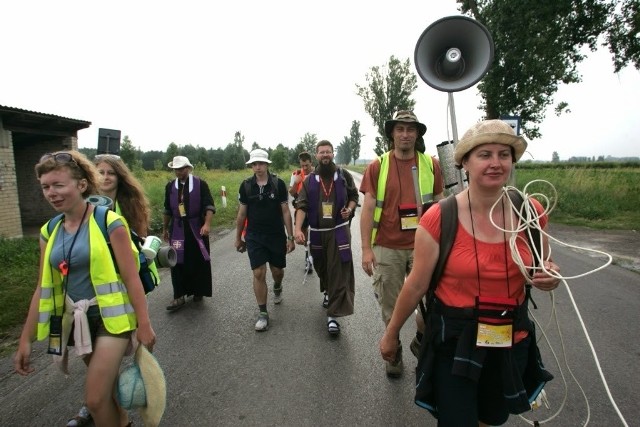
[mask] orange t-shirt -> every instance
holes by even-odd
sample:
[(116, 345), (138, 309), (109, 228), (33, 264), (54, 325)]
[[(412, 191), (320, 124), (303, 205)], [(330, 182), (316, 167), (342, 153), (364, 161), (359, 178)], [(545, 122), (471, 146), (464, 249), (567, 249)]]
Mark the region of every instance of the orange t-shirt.
[[(422, 173), (415, 158), (405, 160), (397, 159), (392, 152), (389, 158), (389, 168), (383, 206), (375, 244), (392, 249), (414, 249), (415, 230), (401, 230), (399, 210), (399, 204), (416, 204), (416, 199), (413, 182), (412, 166), (418, 167), (418, 173)], [(369, 164), (364, 174), (360, 188), (362, 194), (370, 193), (376, 198), (378, 180), (380, 172), (380, 161), (376, 159)], [(437, 159), (432, 158), (434, 178), (434, 187), (433, 192), (434, 196), (443, 192), (443, 180), (440, 165)]]
[[(458, 222), (458, 226), (454, 242), (442, 276), (435, 293), (438, 298), (447, 306), (458, 307), (475, 307), (476, 295), (516, 298), (519, 304), (523, 303), (525, 297), (524, 288), (525, 279), (513, 259), (509, 246), (509, 242), (487, 243), (476, 239), (474, 248), (474, 236)], [(440, 224), (441, 210), (439, 205), (434, 205), (421, 219), (420, 224), (436, 241), (440, 241)], [(516, 244), (521, 258), (526, 265), (532, 265), (532, 255), (527, 246), (528, 241), (525, 233), (521, 232)], [(537, 200), (532, 199), (537, 212), (542, 215), (543, 209)], [(542, 228), (546, 226), (548, 219), (546, 215), (541, 217), (540, 222)], [(478, 285), (478, 275), (481, 279)]]

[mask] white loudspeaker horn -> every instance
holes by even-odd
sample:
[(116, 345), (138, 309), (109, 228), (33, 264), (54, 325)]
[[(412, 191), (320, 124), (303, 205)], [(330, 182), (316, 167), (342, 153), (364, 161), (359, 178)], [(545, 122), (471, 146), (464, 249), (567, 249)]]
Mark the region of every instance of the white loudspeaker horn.
[(492, 37), (486, 27), (473, 19), (463, 16), (450, 16), (439, 19), (426, 28), (416, 43), (414, 60), (419, 75), (427, 84), (437, 90), (445, 92), (454, 92), (466, 89), (474, 85), (486, 74), (492, 63), (494, 54), (494, 45)]

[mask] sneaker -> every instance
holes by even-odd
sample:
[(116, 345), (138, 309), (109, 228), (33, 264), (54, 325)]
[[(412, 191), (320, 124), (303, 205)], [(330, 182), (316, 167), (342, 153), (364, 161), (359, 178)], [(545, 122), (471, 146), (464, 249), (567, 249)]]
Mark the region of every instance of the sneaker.
[(325, 291), (322, 304), (323, 308), (328, 308), (329, 302), (329, 298), (327, 293)]
[(395, 360), (392, 362), (386, 362), (385, 368), (387, 376), (391, 377), (396, 378), (401, 376), (403, 371), (402, 348), (403, 346), (399, 345), (397, 351)]
[(415, 335), (410, 344), (410, 350), (415, 357), (418, 358), (419, 356), (421, 343)]
[(268, 328), (269, 318), (268, 313), (262, 312), (260, 312), (257, 321), (255, 325), (255, 330), (258, 331), (266, 331)]
[(282, 301), (283, 300), (282, 295), (282, 287), (276, 289), (274, 286), (274, 304), (280, 304)]
[(68, 427), (75, 427), (86, 426), (90, 424), (92, 417), (87, 407), (84, 404), (73, 418), (69, 419), (66, 425)]

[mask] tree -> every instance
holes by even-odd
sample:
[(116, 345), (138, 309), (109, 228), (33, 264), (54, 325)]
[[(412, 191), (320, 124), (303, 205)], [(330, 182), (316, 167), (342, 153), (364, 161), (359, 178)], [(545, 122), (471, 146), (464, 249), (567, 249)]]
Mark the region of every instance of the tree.
[(301, 144), (304, 148), (305, 149), (301, 151), (306, 151), (310, 153), (315, 153), (316, 147), (316, 145), (318, 141), (316, 134), (312, 134), (307, 132), (301, 139), (299, 145)]
[(272, 162), (269, 168), (275, 171), (283, 171), (289, 167), (289, 152), (287, 148), (282, 145), (284, 144), (278, 144), (275, 150), (272, 150), (270, 154), (270, 159)]
[(560, 161), (559, 155), (557, 151), (554, 151), (552, 154), (552, 162), (556, 163)]
[(137, 155), (137, 151), (133, 144), (127, 135), (125, 135), (121, 144), (120, 149), (119, 155), (124, 163), (132, 170), (136, 165)]
[(350, 131), (349, 142), (350, 156), (354, 164), (358, 160), (361, 146), (361, 141), (363, 136), (360, 132), (360, 125), (359, 121), (354, 120)]
[[(585, 59), (584, 49), (597, 50), (599, 36), (604, 36), (614, 57), (615, 72), (619, 71), (626, 63), (631, 62), (638, 68), (640, 64), (640, 40), (637, 35), (640, 24), (640, 0), (559, 0), (551, 1), (523, 0), (518, 2), (516, 14), (512, 2), (496, 0), (481, 1), (475, 0), (458, 0), (462, 12), (470, 15), (487, 27), (495, 43), (495, 55), (490, 70), (477, 87), (483, 99), (481, 106), (487, 119), (497, 118), (501, 115), (518, 115), (521, 119), (523, 131), (529, 138), (541, 137), (538, 125), (544, 120), (546, 108), (552, 105), (559, 85), (580, 82), (581, 78), (576, 66)], [(560, 101), (553, 106), (557, 115), (570, 111), (566, 102)]]
[(394, 112), (400, 110), (413, 110), (416, 101), (410, 98), (417, 87), (417, 77), (410, 69), (411, 64), (408, 58), (404, 63), (392, 55), (388, 63), (380, 67), (374, 65), (365, 76), (367, 84), (362, 86), (356, 84), (357, 94), (363, 99), (365, 110), (371, 117), (379, 135), (375, 138), (376, 144), (374, 150), (377, 155), (381, 155), (390, 148), (384, 132), (384, 123), (393, 116)]
[(351, 161), (351, 151), (350, 144), (351, 142), (349, 137), (345, 136), (343, 140), (340, 144), (336, 149), (336, 156), (335, 160), (337, 164), (343, 164), (348, 165)]
[(172, 142), (168, 145), (167, 149), (164, 163), (167, 164), (172, 161), (175, 156), (179, 155), (179, 149), (177, 145), (173, 142)]

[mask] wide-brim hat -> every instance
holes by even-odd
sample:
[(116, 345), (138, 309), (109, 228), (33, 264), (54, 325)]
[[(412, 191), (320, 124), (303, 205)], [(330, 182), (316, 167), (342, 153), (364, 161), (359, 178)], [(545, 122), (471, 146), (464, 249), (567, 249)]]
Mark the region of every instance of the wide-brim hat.
[(188, 158), (184, 156), (175, 156), (172, 161), (168, 163), (168, 167), (174, 169), (180, 169), (188, 166), (189, 167), (193, 167)]
[(468, 130), (467, 130), (456, 146), (454, 153), (455, 164), (461, 166), (462, 160), (464, 156), (476, 147), (480, 145), (493, 143), (507, 145), (513, 147), (516, 161), (520, 159), (524, 153), (528, 145), (526, 140), (522, 137), (517, 135), (511, 126), (503, 120), (495, 119), (478, 122)]
[(247, 166), (255, 162), (263, 162), (269, 164), (271, 164), (271, 162), (268, 158), (268, 154), (265, 150), (261, 149), (255, 149), (250, 152), (250, 159), (246, 162)]
[(419, 137), (422, 137), (426, 133), (427, 127), (425, 124), (419, 122), (416, 115), (412, 111), (406, 110), (402, 110), (396, 112), (391, 120), (387, 120), (385, 123), (385, 134), (390, 141), (392, 138), (392, 132), (394, 127), (396, 123), (400, 122), (407, 123), (415, 123), (418, 128)]
[(164, 373), (154, 356), (142, 345), (138, 345), (135, 355), (133, 364), (123, 370), (118, 379), (117, 396), (120, 406), (126, 409), (138, 409), (144, 425), (153, 427), (158, 426), (165, 410), (166, 404), (166, 385)]

